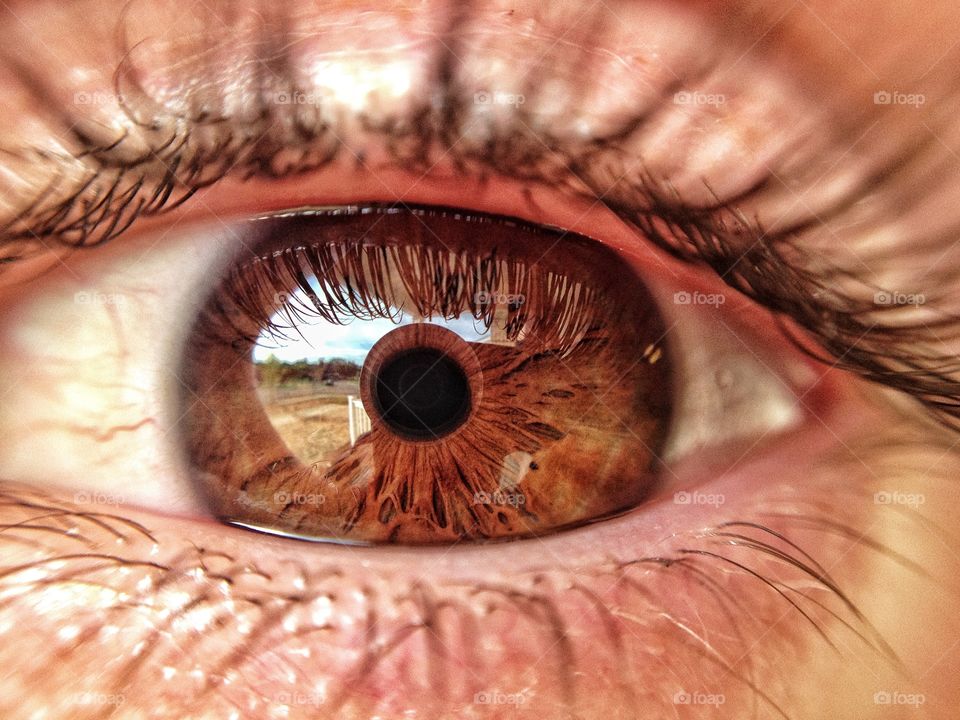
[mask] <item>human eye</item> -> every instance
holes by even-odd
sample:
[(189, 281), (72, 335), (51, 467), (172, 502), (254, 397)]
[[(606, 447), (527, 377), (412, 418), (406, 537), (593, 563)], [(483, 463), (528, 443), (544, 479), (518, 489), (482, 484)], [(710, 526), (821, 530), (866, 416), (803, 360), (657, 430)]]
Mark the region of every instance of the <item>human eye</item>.
[[(951, 195), (951, 122), (940, 113), (942, 68), (914, 82), (879, 63), (873, 45), (818, 9), (757, 15), (779, 40), (752, 48), (745, 9), (680, 8), (671, 4), (330, 7), (131, 3), (117, 21), (109, 1), (60, 7), (8, 8), (4, 128), (0, 310), (1, 622), (6, 673), (0, 704), (7, 717), (500, 717), (525, 710), (539, 717), (882, 717), (895, 710), (949, 717), (958, 688), (940, 669), (955, 666), (954, 397), (951, 347), (949, 214), (929, 211)], [(436, 352), (422, 373), (458, 403), (398, 415), (376, 395), (402, 386), (396, 349)], [(792, 67), (775, 52), (794, 43), (821, 57), (852, 44), (875, 75), (824, 88), (813, 63)], [(322, 426), (337, 436), (318, 451), (288, 419), (324, 416), (328, 397), (341, 414)], [(304, 349), (336, 336), (361, 349), (352, 365), (325, 351), (298, 365)], [(347, 399), (355, 387), (372, 429), (349, 438)], [(310, 413), (282, 412), (278, 401), (304, 401)], [(496, 378), (503, 361), (519, 367), (508, 384)], [(951, 51), (929, 43), (933, 69)], [(446, 379), (428, 372), (452, 359)], [(90, 43), (66, 42), (66, 27)]]

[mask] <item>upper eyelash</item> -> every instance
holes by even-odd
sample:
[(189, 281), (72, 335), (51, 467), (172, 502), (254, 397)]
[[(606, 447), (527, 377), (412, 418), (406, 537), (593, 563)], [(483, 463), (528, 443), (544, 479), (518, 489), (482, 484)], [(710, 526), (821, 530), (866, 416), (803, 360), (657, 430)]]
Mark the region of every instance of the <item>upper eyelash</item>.
[[(669, 187), (647, 193), (653, 212), (637, 212), (627, 203), (612, 201), (604, 203), (627, 223), (637, 228), (645, 237), (685, 262), (706, 263), (727, 284), (772, 311), (784, 335), (800, 350), (829, 367), (845, 370), (914, 398), (943, 425), (960, 433), (960, 381), (955, 353), (944, 345), (960, 332), (960, 316), (954, 310), (936, 312), (936, 318), (904, 323), (897, 305), (877, 306), (875, 292), (889, 290), (870, 280), (878, 268), (865, 272), (829, 262), (827, 253), (814, 255), (803, 244), (811, 229), (839, 219), (867, 194), (878, 192), (880, 186), (893, 184), (900, 174), (910, 171), (937, 142), (932, 130), (930, 136), (906, 146), (876, 169), (868, 181), (838, 198), (833, 206), (816, 217), (806, 215), (774, 231), (767, 231), (759, 219), (749, 219), (737, 206), (761, 195), (766, 179), (742, 195), (705, 209), (685, 207), (678, 195), (674, 204), (658, 202), (657, 198), (671, 195)], [(955, 270), (946, 270), (931, 283), (952, 286), (960, 280)], [(926, 242), (919, 233), (902, 241), (903, 249)], [(935, 246), (954, 243), (954, 237), (946, 234)], [(945, 168), (937, 167), (931, 178), (941, 177)], [(891, 314), (890, 324), (884, 324), (881, 314)], [(783, 319), (790, 318), (807, 336)], [(936, 303), (927, 302), (926, 309), (934, 312)], [(914, 186), (908, 192), (922, 192), (922, 186)], [(659, 184), (650, 178), (651, 188)]]
[[(250, 126), (238, 126), (222, 119), (214, 123), (194, 118), (171, 117), (137, 131), (158, 137), (149, 154), (132, 161), (122, 159), (130, 129), (108, 145), (97, 145), (84, 135), (75, 136), (79, 149), (73, 156), (60, 156), (41, 151), (6, 152), (25, 163), (49, 165), (50, 184), (26, 203), (22, 209), (0, 226), (0, 263), (24, 256), (24, 251), (16, 245), (49, 238), (72, 248), (95, 246), (121, 235), (140, 217), (154, 215), (179, 207), (199, 191), (229, 176), (280, 179), (323, 169), (341, 157), (343, 147), (330, 127), (305, 139), (295, 132), (292, 143), (264, 141), (269, 135), (265, 128), (290, 126), (285, 105), (264, 105), (265, 115)], [(442, 152), (463, 173), (489, 168), (529, 181), (561, 186), (572, 183), (572, 176), (559, 168), (580, 166), (603, 150), (615, 154), (617, 149), (596, 137), (563, 155), (556, 149), (549, 149), (518, 131), (514, 136), (507, 130), (501, 140), (515, 155), (495, 158), (460, 153), (453, 144)], [(430, 168), (432, 148), (437, 147), (447, 131), (428, 120), (415, 129), (421, 136), (412, 144), (404, 134), (404, 150), (399, 147), (400, 136), (383, 135), (393, 166), (416, 174)], [(683, 208), (681, 198), (656, 197), (656, 184), (641, 181), (633, 186), (627, 206), (656, 220), (658, 208)], [(437, 111), (437, 117), (460, 117), (468, 106), (468, 100), (447, 95), (451, 108)], [(60, 177), (78, 166), (84, 176), (67, 190), (59, 187)], [(195, 138), (202, 134), (208, 142), (211, 128), (220, 133), (215, 141), (203, 146)], [(686, 218), (686, 224), (698, 223), (693, 213)], [(59, 191), (67, 197), (49, 202)]]
[[(592, 165), (618, 167), (619, 145), (641, 130), (655, 113), (648, 110), (601, 138), (590, 138), (563, 152), (551, 138), (531, 138), (522, 123), (502, 128), (478, 151), (462, 152), (455, 142), (457, 126), (469, 112), (470, 98), (458, 93), (454, 61), (447, 52), (433, 79), (443, 104), (421, 110), (415, 122), (366, 123), (366, 132), (381, 135), (396, 167), (427, 171), (433, 148), (443, 148), (456, 169), (464, 173), (490, 170), (530, 181), (549, 182), (603, 203), (649, 240), (686, 261), (706, 261), (725, 282), (766, 307), (791, 316), (820, 343), (813, 355), (832, 354), (831, 364), (915, 397), (944, 423), (960, 431), (960, 390), (953, 351), (938, 351), (943, 334), (952, 335), (960, 317), (945, 312), (934, 329), (921, 322), (906, 325), (875, 320), (878, 308), (863, 297), (876, 289), (869, 280), (842, 266), (832, 270), (849, 281), (842, 286), (805, 268), (800, 241), (817, 223), (838, 219), (866, 194), (890, 185), (937, 143), (935, 128), (919, 142), (907, 143), (862, 186), (847, 189), (829, 210), (770, 232), (736, 208), (763, 192), (769, 176), (734, 198), (719, 198), (710, 206), (691, 206), (669, 185), (642, 171), (611, 194), (605, 172), (592, 172)], [(63, 117), (79, 150), (72, 157), (58, 157), (44, 152), (6, 153), (27, 163), (46, 162), (51, 168), (51, 183), (0, 227), (0, 265), (47, 249), (47, 238), (72, 247), (96, 245), (119, 235), (142, 216), (153, 215), (175, 207), (227, 175), (280, 177), (325, 167), (343, 151), (328, 127), (307, 125), (287, 107), (264, 103), (256, 120), (242, 124), (211, 108), (224, 106), (215, 96), (191, 117), (166, 112), (133, 83), (130, 92), (119, 92), (131, 78), (123, 63), (116, 71), (118, 94), (130, 100), (124, 107), (141, 137), (155, 135), (152, 151), (132, 161), (124, 158), (125, 136), (100, 144), (75, 128), (77, 118)], [(289, 57), (282, 52), (274, 59), (280, 79), (264, 78), (276, 90), (296, 89)], [(56, 185), (70, 163), (81, 168), (84, 178), (65, 190)], [(41, 103), (53, 96), (33, 75), (24, 82)], [(286, 135), (251, 144), (271, 123), (288, 130)], [(272, 52), (287, 45), (283, 37), (263, 45)], [(809, 340), (791, 336), (802, 350), (811, 351)], [(197, 135), (214, 136), (204, 144)], [(52, 200), (59, 189), (67, 197)]]
[[(322, 169), (340, 157), (344, 150), (337, 128), (330, 126), (317, 107), (309, 123), (303, 107), (266, 101), (280, 93), (298, 93), (296, 70), (289, 56), (294, 41), (285, 22), (277, 21), (276, 28), (266, 29), (251, 48), (263, 65), (269, 60), (273, 74), (260, 75), (261, 85), (248, 99), (245, 118), (231, 115), (218, 86), (203, 88), (185, 101), (195, 109), (192, 114), (179, 113), (154, 100), (134, 78), (135, 72), (128, 54), (114, 72), (116, 96), (130, 124), (117, 136), (99, 143), (83, 130), (83, 116), (53, 107), (76, 150), (72, 155), (57, 155), (44, 151), (7, 151), (7, 156), (25, 163), (49, 165), (51, 182), (0, 227), (0, 263), (12, 258), (2, 250), (14, 250), (17, 258), (25, 253), (22, 243), (49, 238), (74, 248), (97, 245), (121, 234), (139, 218), (176, 208), (200, 190), (228, 176), (280, 178)], [(456, 60), (448, 46), (455, 45), (459, 18), (452, 18), (447, 42), (437, 43), (438, 61), (433, 64), (430, 98), (442, 98), (442, 103), (413, 109), (407, 117), (360, 118), (364, 133), (382, 140), (394, 166), (416, 173), (427, 171), (433, 164), (436, 149), (460, 172), (498, 172), (533, 182), (568, 185), (579, 181), (577, 169), (587, 167), (604, 153), (618, 155), (617, 147), (642, 130), (655, 114), (647, 107), (605, 134), (563, 144), (546, 137), (532, 137), (524, 122), (488, 128), (495, 136), (478, 149), (464, 149), (458, 134), (475, 104), (471, 94), (458, 89)], [(657, 206), (681, 207), (684, 203), (672, 194), (656, 197), (659, 188), (639, 177), (628, 201), (634, 210), (655, 214)], [(40, 76), (20, 66), (21, 81), (43, 107), (56, 97)], [(70, 168), (82, 176), (65, 188), (59, 185)], [(658, 107), (667, 107), (675, 87), (664, 88)], [(149, 150), (129, 159), (130, 148), (145, 144)], [(260, 103), (251, 113), (249, 103)]]

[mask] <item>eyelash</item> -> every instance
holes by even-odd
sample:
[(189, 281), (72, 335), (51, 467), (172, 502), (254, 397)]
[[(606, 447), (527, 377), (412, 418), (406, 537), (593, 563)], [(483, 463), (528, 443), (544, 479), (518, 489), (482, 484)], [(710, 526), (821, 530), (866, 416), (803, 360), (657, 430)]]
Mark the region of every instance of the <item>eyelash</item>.
[[(705, 262), (728, 284), (763, 306), (792, 317), (823, 349), (784, 324), (785, 333), (798, 348), (817, 359), (915, 397), (946, 426), (960, 431), (960, 391), (952, 372), (952, 353), (917, 358), (917, 347), (935, 347), (939, 341), (922, 323), (881, 325), (875, 304), (820, 281), (798, 261), (790, 261), (788, 254), (799, 247), (798, 238), (813, 220), (806, 218), (770, 233), (735, 208), (758, 195), (767, 183), (764, 179), (737, 198), (720, 199), (711, 207), (691, 207), (672, 189), (644, 172), (632, 183), (621, 180), (615, 197), (599, 188), (591, 164), (600, 160), (616, 162), (621, 133), (585, 140), (579, 148), (562, 157), (516, 128), (504, 128), (493, 143), (509, 148), (510, 154), (489, 158), (449, 148), (448, 158), (462, 173), (487, 167), (515, 177), (552, 184), (589, 196), (590, 191), (568, 187), (570, 176), (577, 177), (613, 211), (648, 240), (686, 262)], [(147, 123), (137, 120), (139, 108), (128, 106), (124, 110), (141, 132), (162, 133), (165, 122), (175, 128), (151, 153), (132, 161), (123, 159), (125, 137), (99, 145), (78, 130), (72, 131), (80, 149), (72, 159), (43, 153), (22, 161), (50, 163), (53, 178), (62, 178), (66, 164), (81, 163), (84, 176), (62, 201), (48, 202), (60, 190), (56, 179), (0, 229), (0, 266), (47, 250), (46, 238), (72, 248), (97, 246), (125, 232), (138, 218), (170, 211), (229, 174), (278, 178), (323, 168), (337, 157), (338, 144), (316, 150), (304, 138), (316, 142), (318, 133), (294, 135), (301, 148), (279, 141), (250, 145), (247, 141), (275, 121), (278, 127), (290, 127), (282, 106), (266, 106), (258, 122), (244, 127), (234, 119), (172, 116)], [(439, 119), (416, 124), (406, 133), (380, 128), (395, 166), (413, 171), (429, 168), (429, 150), (446, 137)], [(444, 94), (448, 105), (430, 117), (456, 119), (465, 115), (469, 99), (456, 96), (448, 85)], [(830, 213), (835, 215), (862, 193), (858, 187)], [(203, 147), (194, 138), (210, 133), (212, 127), (217, 133), (217, 140)], [(123, 96), (151, 105), (143, 89)], [(163, 172), (160, 181), (148, 182), (149, 164)], [(298, 160), (275, 164), (292, 150), (299, 153)], [(634, 122), (624, 125), (637, 133), (644, 123)], [(871, 294), (876, 289), (868, 280), (859, 281)], [(957, 321), (944, 314), (940, 326)]]
[[(265, 102), (264, 98), (299, 92), (295, 69), (283, 53), (270, 59), (277, 75), (262, 78), (251, 95), (260, 101), (251, 115), (242, 118), (228, 113), (228, 100), (217, 86), (206, 87), (202, 97), (189, 96), (185, 103), (200, 107), (193, 115), (179, 114), (153, 99), (135, 79), (136, 71), (129, 56), (114, 71), (115, 91), (128, 126), (118, 137), (99, 142), (82, 130), (84, 116), (63, 116), (62, 124), (77, 150), (69, 157), (43, 152), (18, 158), (25, 163), (48, 163), (53, 181), (0, 229), (2, 238), (26, 242), (51, 238), (71, 248), (96, 246), (125, 232), (138, 218), (173, 210), (201, 190), (227, 177), (280, 179), (322, 169), (338, 158), (343, 148), (338, 132), (321, 116), (305, 124), (300, 106)], [(522, 122), (492, 129), (498, 134), (482, 147), (468, 151), (450, 140), (475, 106), (472, 95), (459, 92), (440, 67), (430, 82), (433, 96), (445, 98), (442, 107), (413, 108), (406, 117), (392, 117), (381, 122), (365, 117), (364, 129), (372, 137), (380, 136), (395, 167), (419, 174), (433, 167), (432, 150), (437, 146), (460, 173), (491, 170), (531, 182), (567, 187), (602, 159), (616, 163), (623, 161), (617, 147), (642, 130), (652, 113), (646, 109), (603, 136), (584, 138), (565, 152), (531, 137)], [(664, 192), (651, 177), (642, 176), (626, 192), (621, 201), (648, 218), (650, 230), (666, 222), (679, 229), (678, 218), (684, 217), (683, 225), (708, 228), (674, 191)], [(46, 106), (56, 94), (39, 77), (29, 78), (28, 89)], [(59, 185), (71, 163), (78, 164), (82, 178), (67, 189)], [(136, 144), (151, 148), (131, 160), (129, 145)], [(674, 89), (666, 89), (661, 102), (668, 105)], [(22, 257), (28, 250), (16, 247), (15, 257)], [(286, 39), (270, 47), (288, 48)], [(61, 191), (66, 197), (52, 202)], [(268, 52), (258, 45), (253, 52)]]
[[(252, 343), (258, 339), (231, 322), (225, 309), (234, 306), (275, 341), (288, 341), (298, 325), (315, 317), (334, 324), (344, 324), (354, 319), (398, 319), (403, 310), (395, 302), (394, 281), (398, 281), (419, 316), (452, 319), (467, 311), (485, 330), (491, 328), (498, 305), (507, 308), (506, 336), (513, 340), (522, 329), (541, 345), (563, 354), (593, 329), (604, 325), (598, 288), (570, 280), (566, 275), (530, 265), (518, 258), (498, 257), (495, 246), (484, 251), (450, 247), (451, 237), (446, 242), (401, 244), (376, 241), (375, 225), (360, 238), (351, 231), (307, 246), (299, 245), (259, 255), (240, 264), (230, 275), (216, 312), (236, 336)], [(479, 214), (466, 215), (440, 208), (409, 210), (409, 215), (452, 215), (473, 228), (517, 223)], [(484, 296), (493, 288), (509, 287), (509, 294), (524, 300), (513, 304)], [(395, 210), (392, 206), (366, 206), (361, 213), (375, 216)], [(544, 235), (538, 227), (524, 223), (524, 230), (534, 235)], [(299, 287), (307, 302), (290, 293)], [(560, 236), (546, 238), (552, 245)], [(280, 299), (279, 303), (264, 302), (269, 298)]]

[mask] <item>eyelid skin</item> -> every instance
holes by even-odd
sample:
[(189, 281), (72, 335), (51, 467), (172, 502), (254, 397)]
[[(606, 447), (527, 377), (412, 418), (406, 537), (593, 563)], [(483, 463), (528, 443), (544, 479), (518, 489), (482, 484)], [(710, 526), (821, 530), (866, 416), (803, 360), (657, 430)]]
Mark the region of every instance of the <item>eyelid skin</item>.
[[(688, 203), (708, 205), (751, 189), (807, 131), (782, 119), (787, 104), (792, 118), (814, 114), (774, 69), (741, 56), (736, 75), (710, 74), (729, 52), (703, 17), (651, 1), (638, 8), (622, 2), (617, 23), (601, 12), (583, 13), (574, 4), (506, 11), (493, 2), (458, 10), (456, 4), (438, 3), (432, 12), (404, 13), (325, 6), (325, 10), (266, 12), (257, 1), (185, 13), (179, 4), (127, 4), (110, 39), (78, 71), (64, 76), (31, 72), (26, 58), (12, 60), (11, 106), (22, 112), (27, 101), (41, 101), (38, 122), (13, 143), (5, 195), (14, 230), (26, 236), (56, 234), (73, 242), (93, 241), (125, 224), (94, 228), (79, 207), (51, 217), (54, 206), (94, 196), (130, 217), (169, 203), (224, 174), (274, 176), (304, 167), (321, 167), (338, 155), (376, 165), (383, 160), (426, 169), (442, 158), (479, 169), (510, 170), (558, 182), (596, 185), (595, 168), (615, 169), (622, 185), (658, 193), (657, 202), (669, 204), (677, 193)], [(549, 80), (544, 86), (510, 68), (525, 64)], [(514, 154), (490, 155), (490, 147), (512, 145)], [(163, 36), (154, 36), (159, 14), (167, 16)], [(688, 96), (720, 98), (710, 103), (683, 100)], [(610, 200), (633, 202), (619, 188)], [(585, 69), (594, 80), (586, 86), (578, 81)], [(51, 186), (42, 172), (59, 176)], [(36, 52), (50, 54), (41, 42)], [(377, 158), (377, 145), (388, 150)]]
[[(441, 153), (456, 156), (490, 132), (525, 143), (532, 132), (556, 140), (609, 138), (644, 160), (643, 172), (696, 205), (739, 194), (774, 171), (779, 178), (812, 181), (796, 164), (825, 156), (831, 142), (863, 119), (856, 106), (838, 107), (837, 97), (868, 96), (877, 77), (855, 63), (831, 63), (831, 54), (850, 51), (882, 68), (891, 84), (907, 85), (903, 64), (878, 55), (865, 36), (825, 38), (812, 6), (798, 17), (763, 17), (764, 7), (744, 8), (736, 4), (618, 3), (615, 15), (604, 8), (591, 12), (571, 3), (501, 7), (498, 2), (473, 3), (464, 10), (449, 2), (371, 8), (356, 3), (326, 4), (321, 9), (296, 2), (272, 12), (257, 2), (206, 4), (185, 13), (180, 3), (114, 3), (97, 0), (55, 7), (64, 23), (89, 25), (82, 48), (57, 36), (50, 3), (38, 3), (7, 26), (30, 29), (8, 57), (4, 125), (18, 130), (10, 140), (6, 200), (13, 214), (26, 210), (18, 200), (41, 199), (45, 205), (89, 180), (92, 173), (134, 162), (150, 188), (172, 170), (184, 182), (217, 176), (197, 166), (226, 154), (239, 174), (270, 172), (269, 154), (283, 150), (296, 157), (306, 122), (321, 119), (327, 124), (365, 113), (368, 129), (390, 117), (401, 144), (418, 141), (409, 113), (440, 108), (445, 129), (460, 112), (467, 116)], [(850, 195), (848, 179), (823, 182), (836, 168), (810, 162), (819, 191), (805, 190), (800, 208), (774, 186), (773, 213), (764, 213), (767, 226), (789, 222)], [(251, 113), (279, 111), (271, 102), (288, 106), (258, 156), (232, 156), (246, 134), (261, 135), (249, 122)], [(628, 143), (613, 130), (639, 110), (653, 125)], [(323, 137), (320, 145), (334, 152), (344, 142), (356, 153), (364, 148), (353, 140), (356, 128), (336, 126), (336, 138)], [(474, 94), (499, 93), (524, 99), (523, 103), (479, 103)], [(588, 162), (579, 162), (574, 174), (586, 179), (599, 158), (595, 147)], [(898, 21), (936, 25), (935, 7), (928, 14)], [(829, 66), (834, 82), (820, 88), (818, 64)], [(69, 158), (70, 152), (87, 155), (65, 168), (44, 161)], [(226, 119), (233, 121), (227, 132), (194, 119)], [(531, 78), (546, 75), (548, 93), (534, 92)], [(833, 9), (846, 23), (859, 12), (855, 7)], [(749, 37), (766, 27), (778, 30), (752, 43)], [(43, 73), (43, 67), (75, 67), (71, 73)], [(42, 172), (63, 174), (52, 188)], [(532, 73), (497, 70), (532, 64)], [(888, 20), (879, 11), (859, 20)], [(594, 82), (576, 83), (586, 69)], [(524, 132), (510, 132), (518, 115)], [(502, 171), (505, 158), (488, 158)], [(343, 70), (344, 51), (354, 64)], [(422, 141), (445, 143), (429, 133)], [(468, 151), (467, 162), (484, 159)], [(790, 150), (800, 142), (805, 156)], [(147, 147), (165, 162), (153, 162)], [(311, 159), (323, 164), (324, 151)], [(157, 39), (156, 26), (168, 29)]]

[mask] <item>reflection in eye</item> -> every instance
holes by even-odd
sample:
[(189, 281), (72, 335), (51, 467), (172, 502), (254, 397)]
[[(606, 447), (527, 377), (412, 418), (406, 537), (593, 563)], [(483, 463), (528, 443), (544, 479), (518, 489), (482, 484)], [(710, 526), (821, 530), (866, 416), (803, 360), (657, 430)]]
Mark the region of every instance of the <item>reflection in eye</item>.
[[(638, 505), (657, 484), (656, 459), (665, 439), (672, 397), (663, 323), (646, 288), (615, 253), (590, 240), (509, 220), (438, 210), (369, 209), (323, 212), (260, 221), (255, 247), (226, 274), (194, 326), (185, 354), (187, 448), (195, 475), (214, 512), (229, 521), (295, 535), (355, 542), (429, 543), (528, 536), (596, 520)], [(313, 355), (285, 365), (273, 353), (295, 356), (308, 336), (316, 339)], [(345, 338), (350, 359), (323, 352), (329, 337)]]

